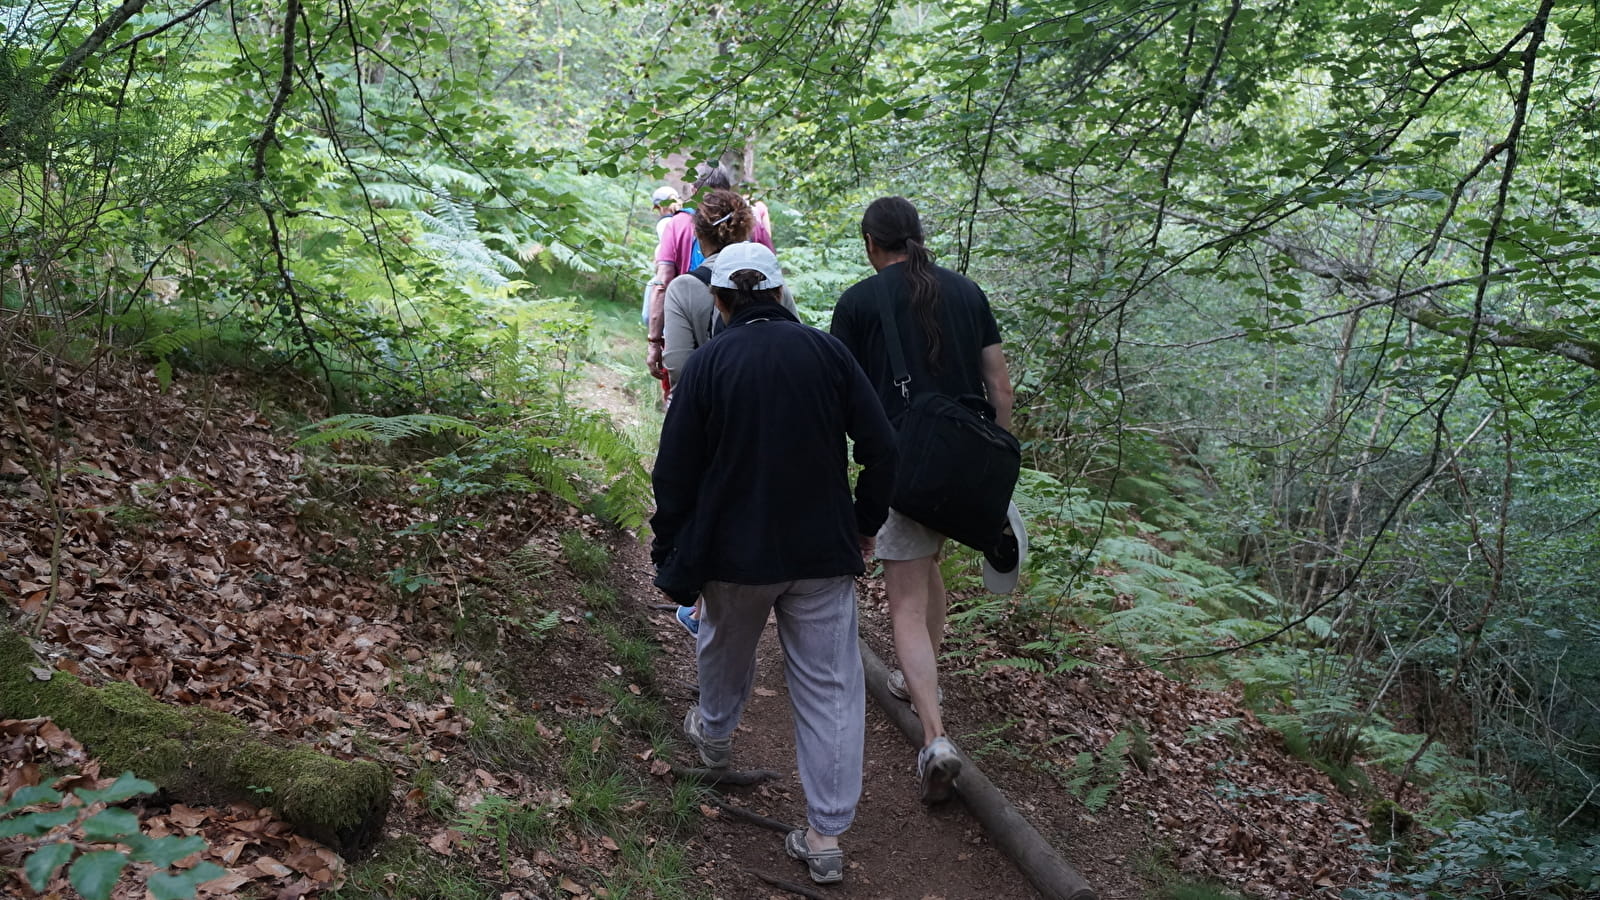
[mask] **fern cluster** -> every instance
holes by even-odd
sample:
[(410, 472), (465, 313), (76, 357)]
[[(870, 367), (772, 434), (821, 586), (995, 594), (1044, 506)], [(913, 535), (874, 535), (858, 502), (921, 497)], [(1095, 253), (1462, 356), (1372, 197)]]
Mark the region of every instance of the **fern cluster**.
[(432, 494), (445, 497), (477, 496), (502, 491), (551, 494), (577, 507), (591, 507), (624, 528), (641, 525), (650, 497), (649, 479), (637, 451), (603, 415), (568, 407), (555, 415), (506, 423), (476, 424), (454, 416), (426, 413), (379, 416), (349, 413), (330, 417), (310, 427), (297, 445), (306, 448), (342, 442), (393, 444), (426, 436), (450, 434), (466, 440), (466, 444), (407, 468)]
[(1070, 792), (1081, 801), (1089, 812), (1094, 813), (1104, 808), (1119, 785), (1127, 766), (1127, 757), (1134, 744), (1133, 733), (1120, 730), (1107, 744), (1098, 755), (1085, 751), (1076, 755), (1071, 766), (1057, 773)]

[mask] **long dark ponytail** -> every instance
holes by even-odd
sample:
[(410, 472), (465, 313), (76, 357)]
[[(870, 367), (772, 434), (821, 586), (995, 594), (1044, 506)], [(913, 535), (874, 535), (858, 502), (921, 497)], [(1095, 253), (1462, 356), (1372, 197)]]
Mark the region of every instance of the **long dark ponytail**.
[(940, 295), (938, 281), (932, 270), (932, 259), (924, 243), (924, 237), (917, 210), (911, 202), (901, 196), (878, 198), (867, 207), (861, 223), (862, 235), (870, 237), (879, 248), (890, 253), (905, 253), (907, 257), (904, 273), (909, 286), (909, 308), (923, 333), (928, 350), (928, 364), (932, 372), (939, 372), (942, 355), (942, 335), (939, 312)]

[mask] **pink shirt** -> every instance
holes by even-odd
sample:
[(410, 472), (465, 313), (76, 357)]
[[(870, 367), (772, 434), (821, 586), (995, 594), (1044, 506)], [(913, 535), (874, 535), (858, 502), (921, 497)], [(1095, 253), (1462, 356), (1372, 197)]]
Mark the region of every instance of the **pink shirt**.
[[(671, 216), (662, 234), (655, 256), (657, 262), (671, 263), (674, 267), (674, 275), (687, 274), (694, 240), (693, 217), (690, 213)], [(759, 243), (776, 252), (768, 227), (758, 220), (754, 226), (751, 237), (752, 241)]]

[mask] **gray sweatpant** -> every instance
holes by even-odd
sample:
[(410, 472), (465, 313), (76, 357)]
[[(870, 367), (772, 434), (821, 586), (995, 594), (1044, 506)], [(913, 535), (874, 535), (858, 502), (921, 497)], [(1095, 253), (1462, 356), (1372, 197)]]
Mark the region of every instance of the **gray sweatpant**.
[(699, 705), (707, 738), (731, 737), (753, 689), (757, 645), (770, 610), (776, 610), (779, 638), (785, 655), (786, 679), (794, 719), (797, 762), (806, 799), (809, 825), (822, 835), (839, 835), (852, 824), (861, 791), (865, 723), (864, 673), (858, 648), (855, 585), (849, 576), (753, 586), (714, 581), (706, 585), (698, 639)]

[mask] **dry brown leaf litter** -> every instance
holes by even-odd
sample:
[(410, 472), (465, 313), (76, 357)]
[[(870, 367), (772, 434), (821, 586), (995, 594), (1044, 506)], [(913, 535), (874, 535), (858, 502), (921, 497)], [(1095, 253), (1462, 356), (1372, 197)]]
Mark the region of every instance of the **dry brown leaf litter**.
[[(547, 498), (508, 498), (480, 514), (491, 527), (454, 536), (441, 546), (434, 587), (401, 598), (378, 574), (405, 561), (403, 549), (368, 538), (394, 533), (428, 515), (411, 504), (350, 488), (365, 539), (323, 519), (327, 503), (311, 495), (307, 460), (247, 402), (253, 392), (238, 377), (176, 383), (163, 393), (152, 372), (106, 366), (92, 370), (45, 370), (49, 394), (8, 399), (0, 432), (0, 599), (31, 619), (49, 609), (40, 635), (53, 665), (95, 682), (126, 679), (173, 703), (202, 705), (339, 757), (374, 756), (394, 766), (404, 783), (420, 760), (436, 765), (463, 810), (490, 794), (558, 807), (571, 801), (537, 772), (490, 773), (474, 763), (461, 738), (471, 724), (449, 701), (451, 684), (465, 676), (502, 712), (515, 702), (478, 662), (454, 655), (439, 607), (458, 602), (466, 586), (496, 600), (495, 589), (481, 583), (488, 559), (528, 543), (555, 559), (558, 529), (597, 525)], [(269, 884), (268, 897), (306, 897), (339, 882), (343, 864), (333, 852), (294, 835), (269, 812), (242, 805), (226, 809), (154, 811), (144, 817), (147, 830), (205, 834), (231, 874), (205, 890), (231, 897), (247, 881)], [(550, 680), (549, 711), (557, 715), (605, 715), (609, 708), (594, 693), (594, 678), (575, 664), (594, 655), (566, 633), (547, 654), (553, 667), (572, 670), (570, 681)], [(567, 835), (573, 858), (550, 856), (544, 867), (516, 858), (511, 865), (533, 897), (546, 876), (604, 860)], [(420, 798), (401, 784), (390, 833), (409, 831), (436, 846), (439, 829), (420, 814)], [(39, 778), (35, 762), (8, 763), (3, 775), (12, 788)], [(497, 871), (500, 862), (477, 841), (452, 848)], [(581, 621), (581, 609), (564, 592), (563, 629)], [(558, 744), (561, 734), (540, 724), (541, 735)], [(40, 464), (60, 477), (37, 478)], [(500, 627), (505, 644), (519, 639)]]

